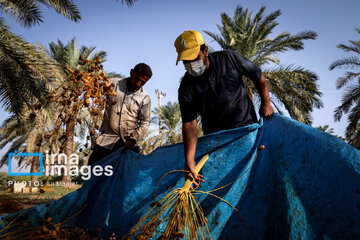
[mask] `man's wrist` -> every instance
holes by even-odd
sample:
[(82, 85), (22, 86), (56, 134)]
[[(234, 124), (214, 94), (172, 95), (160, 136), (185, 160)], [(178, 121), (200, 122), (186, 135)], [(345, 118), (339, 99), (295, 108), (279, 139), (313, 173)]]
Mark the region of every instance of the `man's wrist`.
[(265, 105), (271, 105), (270, 99), (263, 99), (265, 100), (261, 100), (261, 105), (267, 106)]

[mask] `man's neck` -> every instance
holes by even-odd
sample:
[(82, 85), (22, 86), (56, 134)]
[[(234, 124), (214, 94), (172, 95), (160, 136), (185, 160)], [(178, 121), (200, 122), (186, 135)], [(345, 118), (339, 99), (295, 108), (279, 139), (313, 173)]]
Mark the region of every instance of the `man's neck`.
[(129, 86), (130, 77), (125, 79), (125, 83), (127, 90), (131, 92), (135, 92), (141, 89), (142, 88), (136, 89), (132, 89), (130, 85)]

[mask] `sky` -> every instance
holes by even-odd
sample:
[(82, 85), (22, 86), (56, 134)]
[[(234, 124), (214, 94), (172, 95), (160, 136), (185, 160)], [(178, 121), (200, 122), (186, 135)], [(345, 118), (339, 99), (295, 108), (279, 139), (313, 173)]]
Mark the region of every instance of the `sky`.
[[(276, 10), (281, 10), (282, 14), (276, 21), (280, 23), (269, 37), (274, 37), (285, 30), (293, 34), (308, 30), (315, 31), (318, 35), (317, 40), (305, 40), (305, 49), (300, 51), (291, 51), (277, 55), (281, 64), (300, 66), (317, 74), (319, 78), (318, 84), (320, 90), (323, 94), (322, 99), (325, 108), (313, 110), (313, 126), (328, 125), (335, 130), (335, 134), (343, 136), (347, 123), (346, 115), (340, 122), (334, 122), (333, 113), (335, 108), (340, 105), (343, 89), (337, 91), (335, 85), (337, 78), (342, 76), (345, 70), (329, 70), (329, 65), (335, 60), (349, 55), (336, 47), (339, 44), (358, 39), (360, 35), (356, 33), (355, 28), (360, 28), (360, 1), (356, 0), (307, 0), (299, 1), (277, 0), (266, 1), (200, 0), (195, 1), (191, 0), (176, 1), (162, 0), (138, 0), (131, 8), (117, 0), (76, 0), (75, 2), (80, 9), (82, 20), (77, 24), (56, 13), (53, 9), (42, 8), (44, 23), (30, 28), (24, 28), (13, 19), (5, 15), (5, 20), (11, 31), (21, 36), (27, 41), (48, 46), (49, 42), (60, 40), (65, 43), (76, 37), (79, 46), (96, 46), (96, 50), (102, 50), (108, 53), (107, 61), (103, 64), (106, 70), (121, 73), (128, 76), (131, 70), (137, 63), (144, 62), (150, 65), (153, 71), (153, 76), (144, 88), (150, 95), (153, 107), (157, 105), (156, 88), (166, 93), (166, 97), (162, 99), (162, 103), (177, 101), (177, 91), (180, 79), (185, 71), (182, 64), (175, 65), (177, 55), (173, 44), (177, 36), (185, 30), (196, 30), (202, 32), (206, 43), (215, 50), (221, 50), (220, 46), (202, 31), (207, 30), (214, 33), (219, 34), (216, 24), (221, 24), (221, 13), (225, 12), (232, 18), (237, 6), (242, 6), (256, 13), (262, 6), (266, 6), (266, 15)], [(0, 123), (8, 116), (1, 107)], [(0, 156), (4, 154), (5, 149), (0, 151)]]

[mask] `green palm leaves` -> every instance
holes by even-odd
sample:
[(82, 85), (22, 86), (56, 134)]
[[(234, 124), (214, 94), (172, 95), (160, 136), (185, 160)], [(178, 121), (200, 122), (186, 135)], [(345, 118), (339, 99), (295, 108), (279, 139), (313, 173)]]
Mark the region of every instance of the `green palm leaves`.
[[(318, 77), (310, 71), (303, 68), (292, 65), (279, 65), (280, 61), (275, 54), (292, 50), (298, 51), (304, 48), (303, 40), (314, 39), (317, 37), (317, 33), (310, 31), (306, 31), (293, 35), (288, 32), (283, 32), (272, 38), (269, 36), (278, 24), (275, 20), (281, 15), (281, 11), (277, 10), (266, 16), (264, 15), (265, 7), (262, 7), (255, 15), (247, 9), (238, 6), (235, 11), (233, 19), (224, 13), (221, 16), (223, 26), (217, 25), (221, 35), (214, 34), (208, 31), (203, 31), (214, 39), (223, 49), (231, 49), (238, 52), (250, 60), (262, 69), (267, 81), (273, 104), (279, 112), (281, 103), (289, 113), (291, 117), (299, 121), (309, 124), (311, 123), (311, 112), (314, 107), (319, 108), (323, 106), (320, 98), (321, 94), (316, 84)], [(254, 86), (249, 79), (244, 78), (244, 83), (249, 95), (258, 99), (258, 96)], [(269, 67), (271, 64), (276, 64), (275, 67)]]
[(34, 97), (37, 98), (41, 97), (44, 93), (46, 82), (50, 82), (56, 78), (61, 77), (61, 72), (54, 62), (45, 52), (41, 51), (34, 45), (25, 41), (20, 37), (10, 32), (3, 22), (0, 21), (0, 103), (8, 110), (19, 117), (25, 106), (31, 102)]
[(57, 12), (73, 21), (78, 22), (82, 19), (81, 18), (79, 10), (72, 0), (0, 0), (0, 12), (4, 12), (9, 14), (17, 20), (21, 24), (26, 27), (30, 27), (36, 24), (43, 22), (42, 12), (39, 6), (44, 5), (49, 8), (53, 8)]
[[(63, 74), (61, 69), (58, 65), (43, 49), (25, 41), (20, 37), (10, 31), (0, 17), (0, 103), (11, 115), (9, 119), (5, 121), (0, 131), (0, 144), (2, 149), (8, 141), (13, 141), (10, 150), (19, 150), (25, 147), (27, 152), (39, 152), (46, 124), (49, 124), (45, 115), (52, 112), (48, 109), (34, 108), (34, 103), (41, 97), (47, 94), (49, 90), (52, 90), (52, 85), (63, 78)], [(0, 0), (0, 13), (6, 13), (17, 19), (18, 22), (24, 26), (29, 27), (42, 22), (42, 18), (40, 8), (41, 4), (53, 8), (59, 13), (76, 22), (81, 19), (77, 8), (70, 0)], [(6, 159), (2, 158), (0, 165), (4, 164)]]
[[(161, 123), (161, 129), (159, 129), (148, 131), (141, 143), (142, 151), (144, 154), (148, 154), (154, 150), (158, 147), (165, 145), (174, 144), (182, 141), (181, 126), (181, 118), (180, 107), (178, 103), (174, 102), (175, 103), (169, 102), (167, 104), (159, 108), (155, 108), (152, 112), (154, 116), (150, 121), (158, 126), (159, 126), (159, 120)], [(159, 134), (153, 134), (158, 131), (159, 130)]]
[(96, 47), (94, 46), (86, 47), (88, 46), (83, 46), (79, 47), (75, 37), (66, 44), (59, 40), (56, 42), (49, 42), (49, 52), (52, 58), (57, 62), (63, 66), (66, 66), (74, 70), (80, 70), (85, 71), (87, 66), (79, 64), (79, 59), (81, 55), (85, 60), (95, 60), (98, 56), (104, 62), (106, 58), (107, 53), (105, 51), (101, 51), (95, 52)]
[[(337, 46), (337, 47), (349, 53), (356, 54), (352, 56), (339, 59), (332, 63), (329, 68), (332, 70), (338, 68), (350, 69), (355, 70), (346, 72), (342, 77), (338, 78), (337, 83), (337, 88), (339, 89), (347, 85), (348, 86), (342, 98), (342, 104), (336, 108), (335, 112), (334, 117), (336, 121), (340, 121), (344, 113), (347, 114), (348, 112), (348, 125), (345, 133), (347, 141), (356, 148), (360, 149), (360, 82), (360, 41), (348, 41), (351, 43), (348, 45), (341, 44)], [(360, 34), (360, 28), (355, 30)], [(355, 83), (351, 85), (350, 83)]]
[(159, 117), (156, 117), (152, 119), (155, 121), (160, 121), (162, 122), (161, 126), (162, 126), (161, 132), (163, 132), (166, 136), (167, 140), (167, 144), (173, 144), (181, 141), (181, 127), (180, 129), (181, 118), (180, 107), (178, 103), (176, 103), (168, 102), (167, 104), (161, 107), (159, 108), (161, 109), (155, 108), (153, 112), (154, 113)]

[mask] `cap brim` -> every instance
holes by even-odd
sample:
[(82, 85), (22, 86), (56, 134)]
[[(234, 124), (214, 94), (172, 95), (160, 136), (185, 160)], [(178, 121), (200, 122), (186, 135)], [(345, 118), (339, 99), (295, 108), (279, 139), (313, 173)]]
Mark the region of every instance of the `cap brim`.
[(199, 54), (200, 50), (200, 46), (199, 46), (195, 47), (195, 48), (180, 52), (179, 54), (178, 52), (177, 62), (176, 60), (176, 65), (177, 65), (179, 61), (186, 60), (193, 60), (197, 58)]

